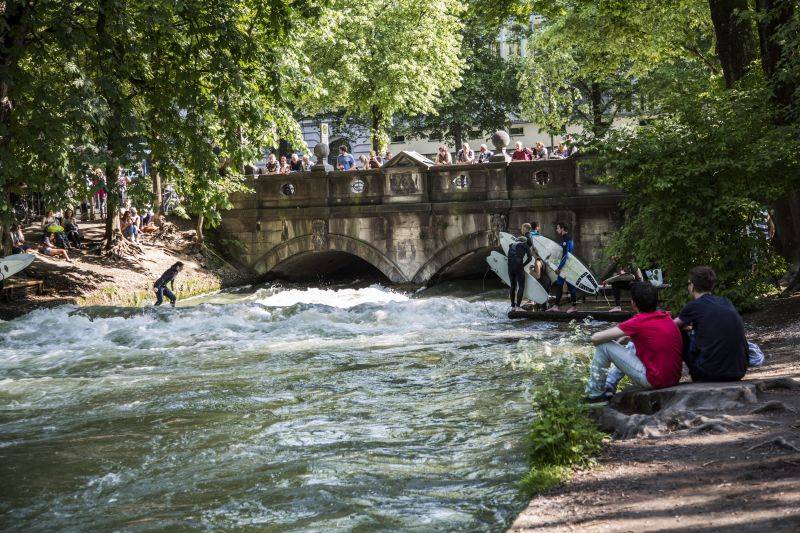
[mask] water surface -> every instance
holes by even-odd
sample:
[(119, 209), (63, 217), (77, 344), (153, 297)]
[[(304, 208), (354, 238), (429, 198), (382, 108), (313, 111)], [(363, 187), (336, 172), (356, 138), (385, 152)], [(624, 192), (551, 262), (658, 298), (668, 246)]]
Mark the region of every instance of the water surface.
[(548, 327), (505, 320), (502, 291), (475, 296), (475, 290), (440, 289), (411, 294), (373, 287), (337, 289), (268, 287), (223, 293), (186, 302), (176, 309), (78, 309), (71, 307), (37, 311), (0, 327), (0, 527), (26, 529), (129, 529), (254, 527), (267, 530), (503, 530), (525, 503), (515, 486), (526, 467), (524, 439), (530, 417), (531, 373), (508, 363), (522, 345), (539, 345), (564, 334)]

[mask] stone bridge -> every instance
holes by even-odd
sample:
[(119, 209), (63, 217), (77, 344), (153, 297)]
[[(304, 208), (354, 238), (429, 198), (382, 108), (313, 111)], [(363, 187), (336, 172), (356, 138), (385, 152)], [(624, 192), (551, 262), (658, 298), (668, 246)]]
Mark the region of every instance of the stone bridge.
[(450, 278), (480, 275), (486, 271), (485, 256), (498, 245), (498, 231), (518, 232), (523, 221), (540, 221), (544, 235), (554, 238), (554, 223), (560, 220), (570, 225), (576, 244), (576, 254), (596, 270), (603, 268), (601, 251), (618, 224), (621, 193), (598, 184), (583, 170), (579, 159), (512, 162), (501, 161), (483, 164), (434, 166), (431, 161), (414, 152), (401, 152), (380, 169), (348, 172), (319, 170), (280, 175), (250, 176), (248, 185), (254, 192), (235, 194), (232, 209), (225, 213), (218, 234), (229, 256), (250, 272), (261, 276), (305, 280), (325, 275), (359, 276), (362, 271), (376, 269), (392, 282), (422, 284)]

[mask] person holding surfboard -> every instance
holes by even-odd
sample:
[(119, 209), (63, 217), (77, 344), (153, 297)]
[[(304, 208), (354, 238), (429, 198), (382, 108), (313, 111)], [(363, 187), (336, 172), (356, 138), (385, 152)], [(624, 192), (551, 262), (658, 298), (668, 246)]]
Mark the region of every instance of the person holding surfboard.
[(562, 257), (555, 271), (557, 277), (555, 281), (555, 304), (547, 310), (551, 312), (556, 312), (561, 311), (559, 307), (563, 296), (563, 289), (565, 282), (570, 294), (571, 306), (566, 313), (572, 313), (577, 311), (577, 289), (566, 281), (561, 275), (561, 270), (564, 266), (572, 253), (574, 249), (574, 242), (569, 232), (569, 228), (563, 221), (556, 223), (556, 234), (560, 237), (562, 252)]
[(508, 270), (510, 281), (510, 296), (512, 310), (520, 309), (525, 289), (525, 267), (531, 262), (532, 258), (529, 246), (525, 237), (519, 237), (517, 241), (510, 245), (507, 256), (508, 260)]

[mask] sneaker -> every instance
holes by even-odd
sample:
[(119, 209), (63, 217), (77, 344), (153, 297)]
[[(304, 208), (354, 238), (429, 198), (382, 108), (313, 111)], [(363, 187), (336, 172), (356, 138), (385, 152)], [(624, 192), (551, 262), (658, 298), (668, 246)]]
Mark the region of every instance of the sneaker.
[(593, 396), (586, 396), (582, 398), (582, 402), (589, 404), (595, 404), (607, 402), (614, 396), (608, 392), (604, 392), (599, 395)]
[(611, 313), (618, 312), (622, 312), (622, 308), (618, 306), (614, 306), (616, 307), (612, 307), (609, 311)]
[(556, 305), (554, 305), (547, 309), (547, 312), (559, 312), (560, 310), (558, 306)]
[(577, 307), (573, 306), (572, 306), (565, 312), (570, 313), (574, 313), (578, 311)]

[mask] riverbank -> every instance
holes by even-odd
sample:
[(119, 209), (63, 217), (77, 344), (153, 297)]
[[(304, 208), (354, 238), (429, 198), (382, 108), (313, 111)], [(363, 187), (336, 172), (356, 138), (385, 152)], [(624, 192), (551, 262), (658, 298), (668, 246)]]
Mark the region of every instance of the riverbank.
[[(140, 239), (142, 252), (122, 259), (100, 254), (104, 228), (103, 222), (85, 222), (80, 225), (85, 238), (85, 247), (79, 250), (70, 250), (71, 263), (35, 252), (35, 261), (20, 274), (10, 280), (37, 279), (44, 280), (44, 294), (14, 294), (11, 298), (0, 300), (0, 319), (9, 320), (23, 315), (35, 309), (70, 304), (83, 306), (96, 305), (139, 306), (155, 301), (152, 285), (159, 276), (176, 261), (182, 261), (186, 266), (174, 285), (179, 299), (210, 292), (248, 281), (237, 270), (212, 256), (212, 260), (202, 254), (195, 240), (195, 230), (172, 224), (157, 235), (142, 235)], [(27, 242), (36, 244), (42, 234), (37, 226), (30, 226), (24, 230)]]
[[(635, 531), (674, 530), (797, 531), (800, 527), (800, 452), (793, 448), (800, 448), (800, 394), (797, 390), (776, 389), (760, 392), (757, 402), (703, 414), (724, 423), (667, 432), (649, 437), (609, 441), (594, 468), (577, 472), (568, 483), (534, 498), (511, 526), (511, 531)], [(792, 298), (770, 300), (761, 311), (744, 316), (749, 338), (760, 344), (766, 355), (766, 365), (748, 371), (747, 381), (762, 381), (785, 376), (800, 381), (800, 295)]]

